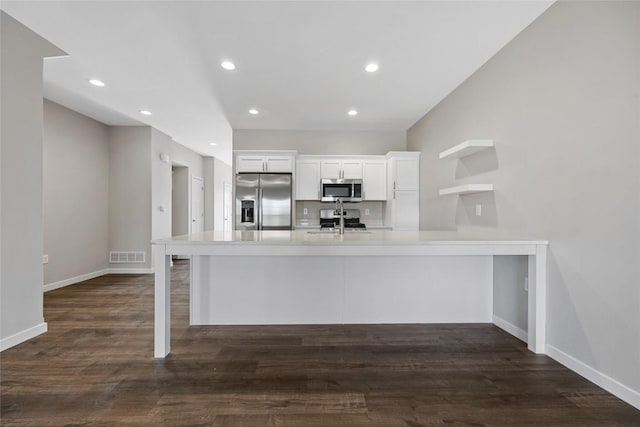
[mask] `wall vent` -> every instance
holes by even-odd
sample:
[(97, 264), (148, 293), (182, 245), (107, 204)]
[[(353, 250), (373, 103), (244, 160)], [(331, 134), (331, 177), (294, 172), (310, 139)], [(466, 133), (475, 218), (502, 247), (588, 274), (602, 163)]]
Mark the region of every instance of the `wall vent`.
[(141, 251), (110, 251), (109, 256), (109, 263), (145, 263), (145, 252)]

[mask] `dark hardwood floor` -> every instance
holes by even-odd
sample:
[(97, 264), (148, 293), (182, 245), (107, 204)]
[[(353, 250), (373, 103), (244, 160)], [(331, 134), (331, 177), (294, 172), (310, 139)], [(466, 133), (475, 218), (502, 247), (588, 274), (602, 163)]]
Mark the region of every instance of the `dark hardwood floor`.
[(45, 294), (45, 317), (49, 327), (49, 333), (1, 353), (1, 425), (172, 425), (255, 426), (477, 426), (488, 425), (511, 426), (640, 426), (640, 412), (546, 357), (529, 353), (524, 344), (492, 325), (367, 325), (321, 326), (188, 327), (188, 265), (182, 261), (173, 268), (173, 346), (171, 356), (162, 361), (153, 359), (153, 276), (106, 276)]

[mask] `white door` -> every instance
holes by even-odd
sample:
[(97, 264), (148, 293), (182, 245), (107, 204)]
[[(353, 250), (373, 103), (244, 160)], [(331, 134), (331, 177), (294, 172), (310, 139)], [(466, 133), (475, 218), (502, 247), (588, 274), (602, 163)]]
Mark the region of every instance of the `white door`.
[(226, 182), (224, 183), (223, 206), (223, 231), (232, 231), (232, 185)]
[(199, 177), (193, 176), (191, 186), (191, 234), (200, 233), (204, 231), (204, 188), (203, 179)]

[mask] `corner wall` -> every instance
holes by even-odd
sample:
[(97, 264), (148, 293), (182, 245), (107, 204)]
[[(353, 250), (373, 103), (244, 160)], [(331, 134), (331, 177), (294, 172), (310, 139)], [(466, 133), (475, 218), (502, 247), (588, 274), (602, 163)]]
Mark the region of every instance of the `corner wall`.
[(133, 264), (110, 264), (110, 268), (123, 268), (127, 269), (136, 268), (149, 269), (151, 265), (151, 242), (152, 221), (150, 213), (152, 204), (151, 161), (151, 128), (146, 126), (118, 126), (109, 128), (109, 251), (145, 251), (145, 263)]
[(43, 137), (44, 153), (43, 169), (44, 201), (44, 253), (48, 255), (49, 261), (44, 267), (44, 284), (51, 286), (75, 278), (98, 272), (108, 268), (109, 230), (108, 200), (109, 196), (109, 151), (108, 126), (50, 101), (44, 100), (44, 133)]
[[(557, 2), (408, 131), (408, 149), (421, 151), (421, 228), (441, 229), (492, 230), (550, 240), (548, 264), (548, 349), (554, 357), (640, 408), (640, 173), (640, 2)], [(466, 139), (494, 138), (496, 148), (461, 160), (438, 160), (438, 153)], [(471, 183), (493, 183), (496, 191), (490, 194), (438, 197), (438, 188)], [(474, 216), (476, 203), (483, 206), (483, 217)]]
[(43, 270), (42, 266), (43, 244), (43, 147), (42, 143), (43, 121), (43, 105), (42, 82), (43, 58), (66, 54), (0, 10), (0, 142), (0, 347), (1, 351), (47, 331), (43, 316)]

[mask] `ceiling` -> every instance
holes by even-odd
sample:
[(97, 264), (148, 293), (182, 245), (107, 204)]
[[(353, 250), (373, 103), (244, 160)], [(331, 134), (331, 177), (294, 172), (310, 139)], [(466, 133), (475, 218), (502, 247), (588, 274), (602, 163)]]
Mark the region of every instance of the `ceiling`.
[[(69, 57), (45, 60), (45, 97), (110, 125), (150, 124), (195, 151), (230, 162), (232, 129), (359, 130), (406, 130), (549, 7), (552, 1), (467, 1), (309, 1), (287, 2), (263, 1), (163, 1), (148, 2), (44, 1), (2, 1), (2, 9), (45, 38), (69, 53)], [(224, 59), (235, 62), (235, 71), (224, 71), (219, 65)], [(366, 73), (363, 66), (374, 61), (381, 67), (377, 73)], [(99, 78), (107, 84), (102, 89), (87, 84), (89, 78)], [(140, 109), (151, 110), (153, 116), (141, 116)], [(260, 110), (258, 115), (247, 114), (250, 107)], [(346, 115), (351, 108), (359, 111), (357, 116)]]

